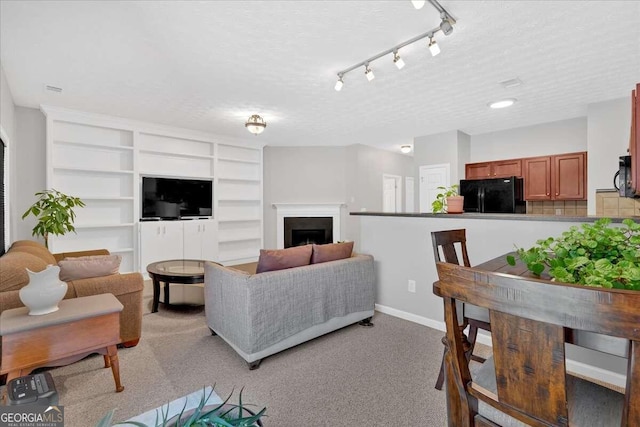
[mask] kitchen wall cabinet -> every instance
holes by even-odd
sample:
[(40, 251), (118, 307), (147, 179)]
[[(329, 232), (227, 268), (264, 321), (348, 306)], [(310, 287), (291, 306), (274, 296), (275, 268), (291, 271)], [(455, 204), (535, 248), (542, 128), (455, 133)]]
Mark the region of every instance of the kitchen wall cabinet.
[(510, 159), (506, 160), (466, 164), (465, 167), (465, 175), (466, 179), (476, 179), (499, 178), (515, 176), (520, 178), (522, 175), (522, 159)]
[(531, 201), (536, 200), (586, 200), (586, 152), (547, 156), (523, 159), (524, 171), (525, 200)]

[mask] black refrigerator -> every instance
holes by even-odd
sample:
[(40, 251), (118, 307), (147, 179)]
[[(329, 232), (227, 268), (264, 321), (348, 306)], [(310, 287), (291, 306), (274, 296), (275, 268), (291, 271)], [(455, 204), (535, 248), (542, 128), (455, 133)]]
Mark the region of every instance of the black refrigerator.
[(526, 207), (523, 192), (523, 179), (515, 177), (475, 180), (460, 180), (460, 195), (464, 196), (464, 212), (493, 213), (526, 213)]

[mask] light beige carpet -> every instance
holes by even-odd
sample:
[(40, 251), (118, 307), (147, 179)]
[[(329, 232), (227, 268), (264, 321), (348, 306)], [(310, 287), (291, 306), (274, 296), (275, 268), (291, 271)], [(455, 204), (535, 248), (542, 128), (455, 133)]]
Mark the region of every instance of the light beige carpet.
[(115, 421), (121, 421), (206, 386), (216, 384), (215, 389), (221, 397), (244, 386), (244, 400), (268, 408), (265, 426), (444, 426), (446, 416), (445, 394), (433, 388), (442, 357), (442, 332), (382, 314), (374, 316), (375, 327), (350, 326), (265, 359), (258, 370), (249, 371), (245, 362), (220, 338), (211, 336), (206, 324), (203, 307), (165, 309), (161, 304), (159, 313), (144, 314), (142, 339), (137, 347), (119, 350), (122, 382), (126, 389), (121, 393), (115, 393), (110, 369), (103, 369), (102, 357), (92, 357), (68, 366), (50, 370), (60, 394), (60, 403), (65, 406), (66, 427), (91, 427), (112, 408), (116, 408)]

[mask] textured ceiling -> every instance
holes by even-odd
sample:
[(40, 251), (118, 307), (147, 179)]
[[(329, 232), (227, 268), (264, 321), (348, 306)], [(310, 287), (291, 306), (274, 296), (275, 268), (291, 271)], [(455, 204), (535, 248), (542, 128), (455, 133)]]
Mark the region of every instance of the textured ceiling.
[[(627, 96), (640, 79), (640, 1), (440, 1), (458, 21), (452, 36), (436, 35), (443, 53), (431, 58), (424, 39), (399, 51), (407, 66), (397, 71), (390, 55), (371, 63), (377, 79), (368, 83), (361, 68), (347, 74), (342, 92), (334, 91), (335, 73), (438, 25), (440, 16), (428, 5), (416, 11), (409, 0), (395, 1), (232, 1), (119, 2), (79, 1), (0, 1), (0, 58), (16, 105), (32, 107), (47, 104), (201, 130), (246, 139), (253, 138), (242, 126), (250, 114), (260, 113), (269, 124), (259, 140), (268, 145), (342, 145), (359, 143), (392, 149), (419, 136), (457, 129), (475, 134), (586, 115), (587, 104)], [(487, 102), (511, 96), (520, 100), (514, 107), (495, 111), (486, 107)], [(517, 77), (525, 84), (506, 90), (498, 82)], [(64, 88), (61, 94), (48, 93), (42, 88), (47, 84)]]

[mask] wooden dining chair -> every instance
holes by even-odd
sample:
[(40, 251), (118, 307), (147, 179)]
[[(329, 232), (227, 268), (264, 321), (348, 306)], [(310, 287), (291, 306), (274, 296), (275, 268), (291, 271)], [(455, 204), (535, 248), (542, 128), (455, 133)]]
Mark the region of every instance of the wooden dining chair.
[[(452, 230), (439, 231), (431, 233), (435, 262), (445, 262), (460, 265), (457, 246), (462, 257), (462, 265), (470, 267), (466, 244), (466, 229), (456, 229)], [(491, 332), (488, 316), (488, 310), (470, 305), (462, 305), (459, 307), (460, 317), (460, 327), (462, 331), (469, 325), (469, 333), (467, 338), (462, 332), (463, 343), (468, 353), (468, 357), (479, 362), (484, 362), (484, 359), (473, 355), (478, 329), (482, 329)], [(435, 387), (437, 390), (441, 390), (444, 382), (444, 354)]]
[[(476, 426), (508, 426), (523, 425), (552, 427), (581, 426), (640, 426), (640, 292), (599, 288), (529, 279), (438, 262), (437, 267), (439, 279), (433, 286), (433, 292), (443, 298), (447, 331), (445, 352), (448, 425), (457, 427)], [(574, 333), (595, 333), (605, 341), (617, 336), (630, 342), (627, 351), (626, 389), (624, 394), (586, 380), (566, 374), (565, 345)], [(493, 356), (471, 374), (465, 351), (462, 347), (457, 315), (457, 301), (489, 309), (492, 330)]]

